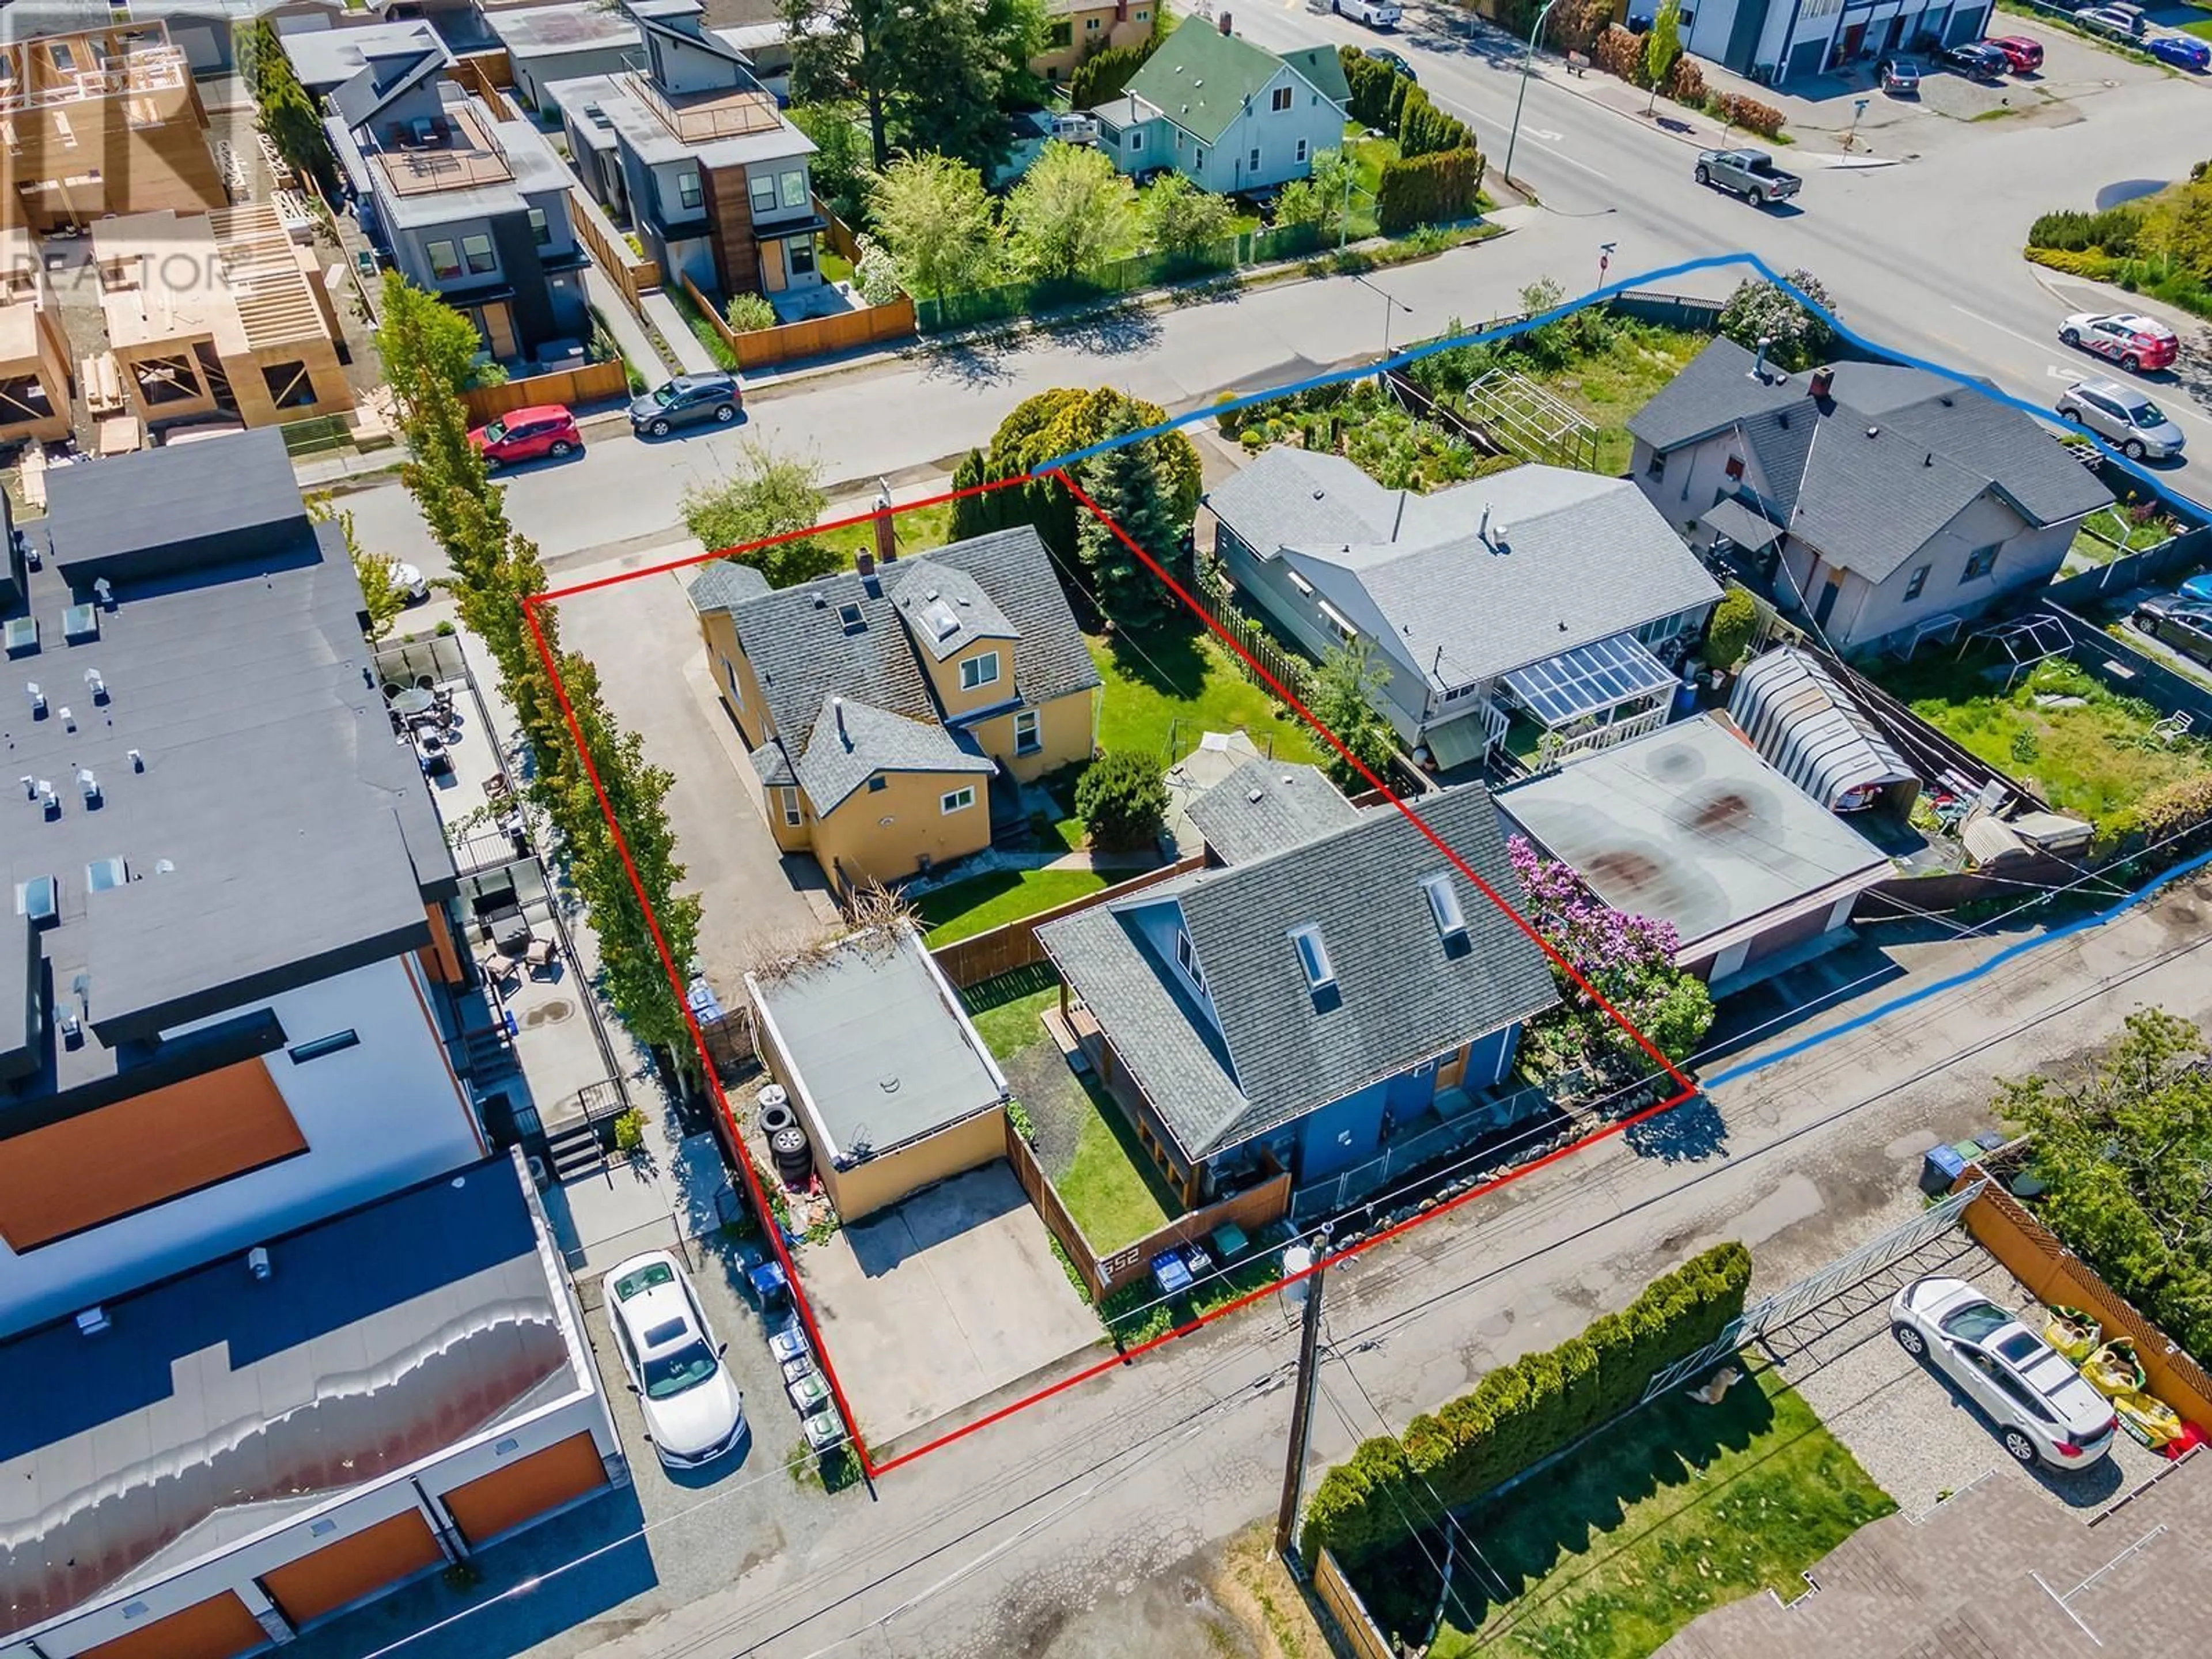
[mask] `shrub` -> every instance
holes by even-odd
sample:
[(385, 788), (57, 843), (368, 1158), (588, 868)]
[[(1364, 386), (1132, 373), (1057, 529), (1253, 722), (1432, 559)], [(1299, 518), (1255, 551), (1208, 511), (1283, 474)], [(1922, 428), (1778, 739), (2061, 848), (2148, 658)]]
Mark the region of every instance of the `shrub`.
[(2030, 246), (2024, 252), (2028, 261), (2071, 275), (2100, 281), (2110, 281), (2117, 278), (2124, 263), (2097, 250), (2065, 250)]
[(1686, 54), (1676, 60), (1665, 88), (1666, 95), (1675, 101), (1694, 107), (1703, 108), (1707, 100), (1708, 91), (1702, 67), (1698, 60)]
[(1722, 117), (1723, 120), (1771, 139), (1779, 136), (1784, 125), (1784, 112), (1775, 106), (1742, 94), (1723, 93), (1715, 97), (1710, 106), (1710, 112)]
[(1346, 1561), (1370, 1553), (1482, 1494), (1638, 1403), (1652, 1375), (1714, 1340), (1741, 1311), (1752, 1265), (1741, 1243), (1720, 1244), (1650, 1284), (1626, 1311), (1595, 1320), (1577, 1338), (1489, 1372), (1474, 1391), (1413, 1420), (1401, 1437), (1370, 1437), (1319, 1482), (1307, 1510), (1299, 1544), (1310, 1563), (1324, 1547)]
[(1462, 122), (1436, 107), (1424, 90), (1413, 86), (1406, 93), (1400, 113), (1397, 129), (1401, 155), (1405, 160), (1464, 148), (1472, 150), (1477, 143), (1472, 131)]
[(1164, 823), (1170, 802), (1159, 768), (1147, 757), (1127, 751), (1114, 751), (1101, 755), (1085, 770), (1076, 787), (1076, 813), (1084, 821), (1093, 846), (1103, 850), (1121, 850), (1144, 846), (1157, 837)]
[(1604, 72), (1626, 81), (1638, 82), (1643, 71), (1644, 46), (1641, 39), (1620, 25), (1612, 25), (1597, 36), (1590, 50), (1593, 62)]
[(778, 319), (772, 306), (762, 295), (747, 293), (732, 296), (725, 306), (725, 319), (732, 331), (742, 333), (775, 327)]
[(1732, 670), (1747, 652), (1758, 621), (1757, 608), (1751, 593), (1741, 588), (1730, 588), (1711, 616), (1703, 647), (1703, 659), (1710, 668)]
[(1475, 211), (1486, 164), (1484, 157), (1470, 146), (1387, 162), (1382, 171), (1377, 194), (1378, 226), (1387, 234), (1397, 234), (1417, 225), (1455, 221), (1471, 216)]
[(1355, 47), (1340, 47), (1340, 58), (1351, 93), (1349, 115), (1364, 126), (1386, 131), (1393, 128), (1393, 83), (1403, 80), (1388, 64), (1367, 56)]
[(615, 1148), (617, 1153), (626, 1158), (635, 1155), (643, 1146), (645, 1121), (641, 1109), (633, 1107), (617, 1116), (612, 1126)]
[(1601, 32), (1609, 26), (1613, 10), (1609, 0), (1564, 0), (1555, 12), (1547, 34), (1551, 41), (1561, 52), (1589, 51)]
[(1072, 107), (1079, 111), (1094, 108), (1119, 96), (1166, 35), (1157, 28), (1146, 40), (1137, 46), (1109, 47), (1094, 53), (1076, 68), (1068, 80)]
[(2064, 210), (2042, 214), (2032, 224), (2027, 239), (2028, 246), (2069, 252), (2096, 250), (2121, 258), (2136, 252), (2147, 216), (2143, 207), (2129, 204), (2097, 212)]

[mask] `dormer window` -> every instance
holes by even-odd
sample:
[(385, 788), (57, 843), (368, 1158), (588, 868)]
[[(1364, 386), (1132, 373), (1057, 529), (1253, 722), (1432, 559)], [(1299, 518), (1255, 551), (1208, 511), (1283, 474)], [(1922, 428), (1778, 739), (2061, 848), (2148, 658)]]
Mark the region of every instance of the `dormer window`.
[(961, 663), (961, 681), (963, 690), (974, 690), (995, 684), (1000, 677), (1000, 657), (996, 651), (980, 653)]
[(1194, 988), (1202, 995), (1206, 994), (1205, 981), (1193, 945), (1188, 933), (1179, 929), (1176, 935), (1176, 957), (1178, 964)]
[(1289, 934), (1310, 992), (1318, 999), (1335, 988), (1336, 980), (1332, 963), (1318, 927), (1311, 924), (1292, 928)]

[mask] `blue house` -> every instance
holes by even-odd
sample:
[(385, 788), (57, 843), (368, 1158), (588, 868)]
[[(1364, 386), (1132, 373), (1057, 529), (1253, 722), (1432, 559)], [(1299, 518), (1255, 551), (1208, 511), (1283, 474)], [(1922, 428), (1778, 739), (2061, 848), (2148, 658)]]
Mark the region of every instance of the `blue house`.
[[(1063, 980), (1063, 1009), (1151, 1154), (1192, 1206), (1279, 1168), (1304, 1186), (1376, 1157), (1394, 1136), (1460, 1121), (1471, 1135), (1497, 1121), (1490, 1092), (1510, 1075), (1522, 1023), (1557, 1002), (1544, 954), (1417, 826), (1393, 807), (1357, 810), (1311, 769), (1253, 761), (1190, 805), (1216, 866), (1045, 925), (1036, 935)], [(1478, 785), (1427, 796), (1413, 809), (1437, 837), (1499, 894), (1516, 892), (1492, 800)]]

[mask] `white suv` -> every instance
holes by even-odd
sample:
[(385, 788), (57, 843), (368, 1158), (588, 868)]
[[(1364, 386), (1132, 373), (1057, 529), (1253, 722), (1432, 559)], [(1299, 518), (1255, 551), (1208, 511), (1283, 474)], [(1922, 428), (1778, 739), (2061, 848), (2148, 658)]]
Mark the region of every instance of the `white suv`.
[(2057, 414), (2095, 433), (2130, 459), (2167, 459), (2181, 455), (2185, 437), (2179, 428), (2144, 392), (2100, 378), (2074, 383), (2057, 404)]
[(1370, 27), (1381, 29), (1395, 28), (1401, 20), (1401, 11), (1395, 0), (1331, 0), (1331, 11)]
[(1897, 1294), (1891, 1305), (1892, 1334), (1905, 1352), (1930, 1362), (1975, 1401), (1995, 1423), (2006, 1451), (2023, 1465), (2041, 1462), (2059, 1470), (2084, 1468), (2108, 1453), (2118, 1422), (2110, 1402), (2051, 1346), (1973, 1286), (1955, 1278), (1932, 1277), (1918, 1279)]

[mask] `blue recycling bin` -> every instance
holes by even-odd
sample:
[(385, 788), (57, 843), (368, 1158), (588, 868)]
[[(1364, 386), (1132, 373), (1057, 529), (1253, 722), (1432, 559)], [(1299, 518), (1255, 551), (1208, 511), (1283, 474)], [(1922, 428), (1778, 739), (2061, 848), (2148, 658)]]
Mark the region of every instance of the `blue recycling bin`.
[(1954, 1146), (1939, 1145), (1925, 1153), (1920, 1184), (1923, 1192), (1932, 1197), (1948, 1194), (1965, 1170), (1966, 1161)]

